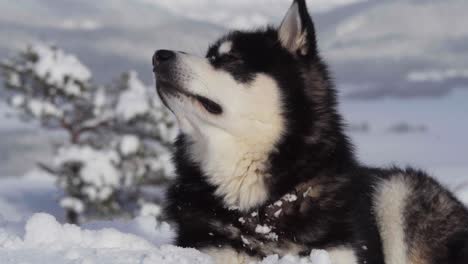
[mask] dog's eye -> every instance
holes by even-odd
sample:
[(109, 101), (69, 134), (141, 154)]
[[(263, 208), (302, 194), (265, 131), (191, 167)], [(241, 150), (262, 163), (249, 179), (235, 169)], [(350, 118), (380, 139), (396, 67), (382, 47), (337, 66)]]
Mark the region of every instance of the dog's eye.
[(228, 63), (233, 62), (239, 61), (242, 59), (237, 54), (231, 53), (225, 53), (227, 54), (223, 54), (220, 56), (212, 55), (208, 57), (208, 59), (211, 63), (218, 64)]
[(229, 53), (225, 54), (221, 57), (223, 61), (231, 62), (236, 61), (238, 61), (242, 58), (236, 54), (232, 53)]
[(196, 96), (196, 98), (205, 109), (210, 113), (215, 115), (219, 115), (222, 114), (223, 110), (221, 106), (220, 105), (205, 97), (201, 96)]

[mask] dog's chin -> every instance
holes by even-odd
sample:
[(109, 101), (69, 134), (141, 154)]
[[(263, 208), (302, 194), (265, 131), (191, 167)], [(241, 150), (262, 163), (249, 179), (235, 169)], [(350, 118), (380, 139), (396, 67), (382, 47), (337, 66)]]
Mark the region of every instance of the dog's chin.
[(183, 95), (189, 97), (194, 96), (183, 88), (174, 82), (161, 79), (156, 80), (156, 86), (157, 90), (160, 94), (169, 95)]
[(173, 107), (171, 104), (172, 99), (177, 98), (188, 97), (188, 94), (183, 89), (179, 87), (173, 82), (165, 80), (161, 78), (157, 78), (156, 81), (156, 90), (158, 95), (165, 107), (175, 114)]

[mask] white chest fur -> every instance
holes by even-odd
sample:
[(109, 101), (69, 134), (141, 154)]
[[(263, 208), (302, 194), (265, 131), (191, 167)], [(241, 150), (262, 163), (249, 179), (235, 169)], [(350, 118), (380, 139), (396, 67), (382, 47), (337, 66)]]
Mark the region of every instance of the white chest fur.
[(194, 161), (199, 163), (209, 183), (216, 186), (216, 195), (222, 198), (228, 208), (230, 207), (245, 211), (266, 201), (268, 193), (265, 181), (269, 176), (267, 172), (268, 168), (268, 157), (270, 150), (262, 147), (262, 143), (249, 144), (249, 142), (235, 138), (228, 134), (222, 133), (214, 133), (208, 138), (194, 140), (191, 150), (191, 156)]

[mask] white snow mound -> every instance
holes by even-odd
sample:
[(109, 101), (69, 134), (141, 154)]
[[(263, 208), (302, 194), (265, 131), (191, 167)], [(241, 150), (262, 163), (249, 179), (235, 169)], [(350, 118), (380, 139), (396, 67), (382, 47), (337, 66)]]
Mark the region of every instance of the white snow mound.
[[(61, 224), (51, 215), (40, 213), (32, 216), (27, 222), (24, 229), (24, 235), (15, 234), (15, 228), (9, 226), (9, 224), (0, 222), (0, 258), (2, 264), (15, 264), (19, 263), (26, 264), (41, 263), (56, 264), (75, 264), (79, 263), (91, 264), (95, 263), (104, 264), (162, 263), (173, 264), (196, 263), (205, 264), (212, 263), (211, 258), (193, 249), (183, 249), (168, 245), (158, 247), (143, 238), (133, 234), (124, 233), (112, 228), (106, 228), (98, 230), (86, 230), (74, 225), (66, 224)], [(142, 223), (141, 219), (138, 223)]]
[[(57, 264), (184, 264), (214, 264), (212, 258), (194, 249), (185, 249), (165, 244), (170, 243), (172, 232), (167, 224), (157, 224), (154, 217), (141, 217), (125, 224), (117, 221), (91, 223), (87, 224), (89, 229), (82, 228), (75, 225), (59, 223), (54, 216), (44, 213), (34, 214), (24, 225), (23, 229), (19, 223), (13, 223), (0, 219), (0, 258), (2, 264), (34, 264), (38, 263)], [(330, 264), (328, 254), (324, 251), (313, 251), (309, 257), (286, 256), (282, 258), (275, 255), (266, 258), (259, 264)]]

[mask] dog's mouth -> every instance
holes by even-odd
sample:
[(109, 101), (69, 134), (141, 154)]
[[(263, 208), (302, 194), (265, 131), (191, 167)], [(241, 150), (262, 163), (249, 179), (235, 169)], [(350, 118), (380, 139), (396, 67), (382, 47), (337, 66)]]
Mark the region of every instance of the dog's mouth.
[(207, 97), (192, 93), (183, 88), (172, 81), (169, 81), (162, 78), (158, 78), (156, 84), (158, 92), (164, 104), (169, 108), (170, 108), (165, 98), (164, 94), (171, 96), (183, 96), (194, 100), (198, 102), (205, 110), (214, 115), (218, 115), (222, 114), (223, 110), (221, 105), (208, 98)]
[(192, 94), (181, 87), (174, 82), (173, 81), (165, 80), (164, 78), (158, 77), (156, 82), (157, 90), (163, 93), (173, 95), (183, 95), (189, 97), (193, 96), (193, 94)]

